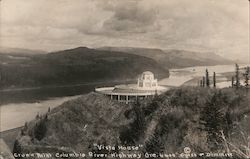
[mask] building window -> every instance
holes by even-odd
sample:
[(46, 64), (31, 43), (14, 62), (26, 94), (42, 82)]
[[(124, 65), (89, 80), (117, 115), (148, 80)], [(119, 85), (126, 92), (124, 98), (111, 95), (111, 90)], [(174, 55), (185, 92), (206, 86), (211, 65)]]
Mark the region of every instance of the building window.
[(143, 87), (143, 83), (141, 82), (139, 82), (139, 87)]
[(151, 86), (149, 82), (145, 83), (146, 88), (147, 87), (150, 87)]

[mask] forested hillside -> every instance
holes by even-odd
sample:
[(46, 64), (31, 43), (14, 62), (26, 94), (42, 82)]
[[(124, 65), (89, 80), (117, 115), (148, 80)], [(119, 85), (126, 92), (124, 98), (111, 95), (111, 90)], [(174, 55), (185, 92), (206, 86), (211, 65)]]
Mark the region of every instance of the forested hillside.
[[(234, 158), (246, 158), (247, 153), (249, 153), (249, 136), (250, 132), (249, 125), (250, 120), (249, 116), (250, 110), (250, 94), (246, 93), (245, 89), (241, 88), (237, 90), (231, 88), (217, 89), (186, 87), (171, 90), (161, 95), (156, 95), (154, 98), (143, 101), (139, 101), (131, 105), (126, 105), (111, 101), (106, 97), (95, 93), (91, 93), (76, 100), (70, 101), (50, 111), (46, 114), (42, 116), (38, 116), (35, 120), (25, 125), (16, 141), (14, 148), (14, 152), (30, 152), (34, 151), (43, 152), (80, 152), (85, 153), (90, 152), (110, 155), (113, 151), (105, 150), (96, 150), (93, 144), (114, 145), (131, 145), (143, 145), (140, 149), (132, 152), (143, 154), (146, 152), (150, 153), (154, 153), (158, 156), (163, 153), (176, 153), (176, 155), (182, 153), (184, 147), (190, 147), (193, 153), (208, 152), (229, 152), (233, 153)], [(115, 153), (131, 153), (131, 151), (124, 151), (120, 150)]]
[(150, 58), (155, 60), (156, 61), (165, 68), (179, 68), (184, 67), (201, 66), (218, 65), (229, 64), (233, 64), (234, 62), (225, 58), (222, 57), (212, 52), (200, 52), (181, 50), (174, 49), (164, 50), (152, 48), (143, 48), (123, 47), (101, 47), (103, 48), (99, 48), (99, 50), (104, 50), (118, 52), (124, 52), (142, 56)]
[(152, 59), (145, 57), (124, 53), (118, 53), (106, 51), (101, 51), (82, 47), (74, 49), (66, 50), (47, 54), (29, 55), (12, 55), (0, 54), (1, 58), (0, 73), (1, 77), (0, 84), (0, 88), (15, 87), (30, 87), (34, 86), (74, 84), (93, 82), (118, 80), (135, 79), (141, 73), (146, 70), (152, 71), (159, 78), (168, 77), (169, 75), (168, 69), (164, 68)]

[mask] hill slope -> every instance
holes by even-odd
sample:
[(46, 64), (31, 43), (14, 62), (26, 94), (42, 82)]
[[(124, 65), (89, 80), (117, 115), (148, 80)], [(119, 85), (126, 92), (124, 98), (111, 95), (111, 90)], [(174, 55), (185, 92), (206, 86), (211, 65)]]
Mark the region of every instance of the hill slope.
[(44, 54), (47, 52), (40, 50), (32, 50), (28, 49), (16, 48), (12, 48), (0, 47), (0, 54), (10, 54), (23, 55), (32, 54), (30, 55), (34, 54), (32, 55), (37, 54)]
[(181, 50), (164, 50), (158, 49), (142, 48), (122, 47), (101, 47), (103, 48), (99, 48), (99, 50), (105, 50), (119, 52), (124, 52), (131, 53), (137, 55), (148, 57), (155, 60), (156, 61), (164, 67), (168, 68), (189, 67), (194, 66), (219, 65), (217, 64), (232, 64), (233, 62), (213, 53), (202, 53), (189, 51)]
[(150, 58), (124, 53), (119, 53), (107, 51), (103, 51), (82, 47), (78, 48), (67, 50), (46, 54), (21, 56), (9, 55), (2, 55), (1, 61), (1, 78), (0, 87), (22, 87), (50, 85), (57, 85), (81, 83), (92, 82), (131, 79), (136, 79), (136, 76), (146, 70), (154, 72), (158, 78), (164, 77), (168, 77), (168, 70), (159, 65), (159, 64)]
[(122, 105), (116, 102), (112, 102), (109, 98), (107, 98), (102, 95), (94, 93), (90, 93), (75, 100), (69, 101), (54, 109), (45, 116), (38, 117), (27, 125), (25, 127), (15, 143), (14, 148), (14, 152), (79, 152), (92, 151), (92, 143), (101, 143), (105, 142), (110, 145), (114, 145), (119, 137), (119, 127), (129, 124), (129, 120), (125, 118), (124, 113), (130, 108), (126, 105)]
[[(99, 94), (93, 93), (83, 96), (78, 99), (70, 101), (54, 109), (46, 115), (39, 117), (26, 125), (17, 139), (14, 148), (14, 152), (19, 152), (23, 153), (30, 152), (78, 152), (87, 153), (91, 151), (94, 153), (113, 153), (115, 151), (103, 149), (99, 151), (94, 148), (93, 144), (100, 144), (109, 146), (118, 145), (143, 145), (138, 151), (132, 151), (120, 150), (115, 152), (126, 153), (124, 154), (145, 152), (152, 153), (158, 153), (165, 152), (178, 154), (183, 152), (183, 147), (190, 147), (193, 152), (213, 152), (213, 148), (220, 152), (224, 150), (224, 143), (216, 137), (211, 138), (211, 129), (204, 129), (207, 127), (212, 126), (216, 127), (213, 133), (219, 135), (218, 133), (223, 130), (226, 136), (230, 136), (228, 140), (243, 149), (244, 140), (250, 136), (249, 122), (250, 120), (249, 116), (250, 110), (249, 106), (250, 98), (250, 94), (246, 94), (245, 89), (236, 90), (231, 88), (221, 89), (211, 89), (195, 87), (188, 87), (171, 90), (161, 95), (154, 98), (139, 102), (133, 106), (125, 105), (110, 100), (109, 98)], [(239, 131), (243, 131), (247, 136), (242, 138)], [(212, 125), (203, 124), (206, 122), (204, 121), (213, 122)], [(239, 154), (233, 150), (234, 158)], [(215, 145), (210, 143), (216, 140)], [(236, 148), (229, 146), (230, 150)]]

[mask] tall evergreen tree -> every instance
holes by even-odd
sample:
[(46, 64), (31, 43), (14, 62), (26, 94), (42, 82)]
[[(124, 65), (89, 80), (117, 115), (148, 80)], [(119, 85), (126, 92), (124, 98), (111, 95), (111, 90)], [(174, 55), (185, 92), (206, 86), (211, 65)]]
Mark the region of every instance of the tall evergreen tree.
[(204, 76), (203, 77), (202, 82), (202, 86), (205, 87), (205, 82), (206, 80)]
[(44, 119), (40, 119), (39, 122), (38, 120), (34, 128), (34, 137), (40, 141), (45, 135), (47, 131), (47, 120), (46, 118), (42, 118)]
[(246, 70), (244, 74), (245, 80), (244, 81), (246, 89), (248, 89), (249, 84), (249, 80), (250, 68), (248, 65), (246, 68)]
[(209, 87), (210, 87), (209, 73), (207, 68), (206, 70), (206, 86)]
[(232, 76), (231, 82), (231, 86), (234, 87), (234, 76)]
[(204, 86), (203, 85), (203, 83), (202, 79), (198, 82), (200, 82), (200, 87)]
[(0, 63), (0, 89), (3, 85), (3, 74), (2, 65)]
[(236, 67), (235, 74), (236, 86), (237, 90), (240, 86), (239, 72), (239, 66), (236, 62), (235, 67)]
[(37, 113), (36, 118), (37, 119), (41, 118), (40, 117), (39, 113)]
[[(15, 140), (13, 148), (13, 153), (21, 154), (22, 153), (22, 149), (21, 145), (18, 140)], [(17, 159), (21, 159), (23, 157), (14, 157)]]
[(0, 83), (2, 79), (2, 65), (0, 63)]
[(28, 129), (28, 124), (29, 123), (25, 122), (24, 127), (24, 129)]
[(131, 123), (128, 128), (126, 128), (120, 132), (120, 139), (123, 144), (134, 144), (142, 138), (144, 137), (144, 135), (146, 127), (145, 115), (143, 109), (142, 111), (142, 106), (139, 100), (137, 100), (135, 104), (133, 106), (132, 111), (134, 114), (134, 121), (132, 122)]
[(221, 107), (219, 106), (223, 105), (222, 100), (221, 102), (222, 97), (220, 92), (218, 93), (216, 93), (210, 97), (212, 98), (207, 100), (204, 108), (200, 116), (200, 125), (202, 126), (201, 129), (206, 131), (207, 133), (207, 140), (208, 146), (212, 149), (210, 150), (215, 150), (219, 148), (221, 141), (221, 139), (219, 135), (221, 130), (223, 130), (225, 125), (225, 120), (224, 115), (221, 111)]
[(146, 142), (146, 147), (145, 145), (146, 152), (151, 153), (157, 153), (157, 154), (161, 152), (164, 152), (164, 148), (165, 144), (163, 140), (162, 140), (160, 135), (156, 133), (154, 134), (153, 134), (150, 140)]
[(216, 87), (216, 73), (214, 71), (213, 76), (213, 85), (215, 89)]

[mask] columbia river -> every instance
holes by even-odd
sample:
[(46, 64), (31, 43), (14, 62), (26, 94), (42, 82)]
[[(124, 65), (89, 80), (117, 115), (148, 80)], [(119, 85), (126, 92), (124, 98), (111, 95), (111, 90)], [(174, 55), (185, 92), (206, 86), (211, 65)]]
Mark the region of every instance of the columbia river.
[[(27, 93), (26, 98), (35, 98), (27, 102), (16, 102), (0, 105), (0, 112), (1, 116), (0, 132), (18, 127), (23, 126), (25, 122), (27, 122), (35, 118), (36, 115), (46, 113), (49, 107), (52, 108), (56, 107), (60, 105), (64, 102), (78, 97), (81, 95), (75, 95), (71, 96), (69, 92), (69, 96), (60, 97), (46, 98), (42, 100), (36, 100), (36, 91), (30, 89), (30, 93)], [(207, 68), (212, 76), (212, 72), (216, 72), (217, 78), (221, 80), (217, 85), (217, 87), (221, 88), (230, 86), (231, 82), (226, 79), (221, 73), (232, 72), (236, 69), (234, 65), (218, 65), (216, 66), (204, 66), (190, 67), (178, 69), (170, 69), (170, 77), (160, 80), (158, 84), (172, 87), (176, 87), (180, 86), (193, 79), (198, 78), (198, 79), (205, 75), (205, 69)], [(95, 86), (91, 86), (85, 85), (87, 86), (80, 86), (86, 90), (82, 94), (87, 93), (92, 91)], [(50, 94), (50, 90), (45, 90), (45, 94)], [(16, 100), (17, 97), (13, 95), (13, 100)], [(57, 89), (59, 88), (54, 88)]]

